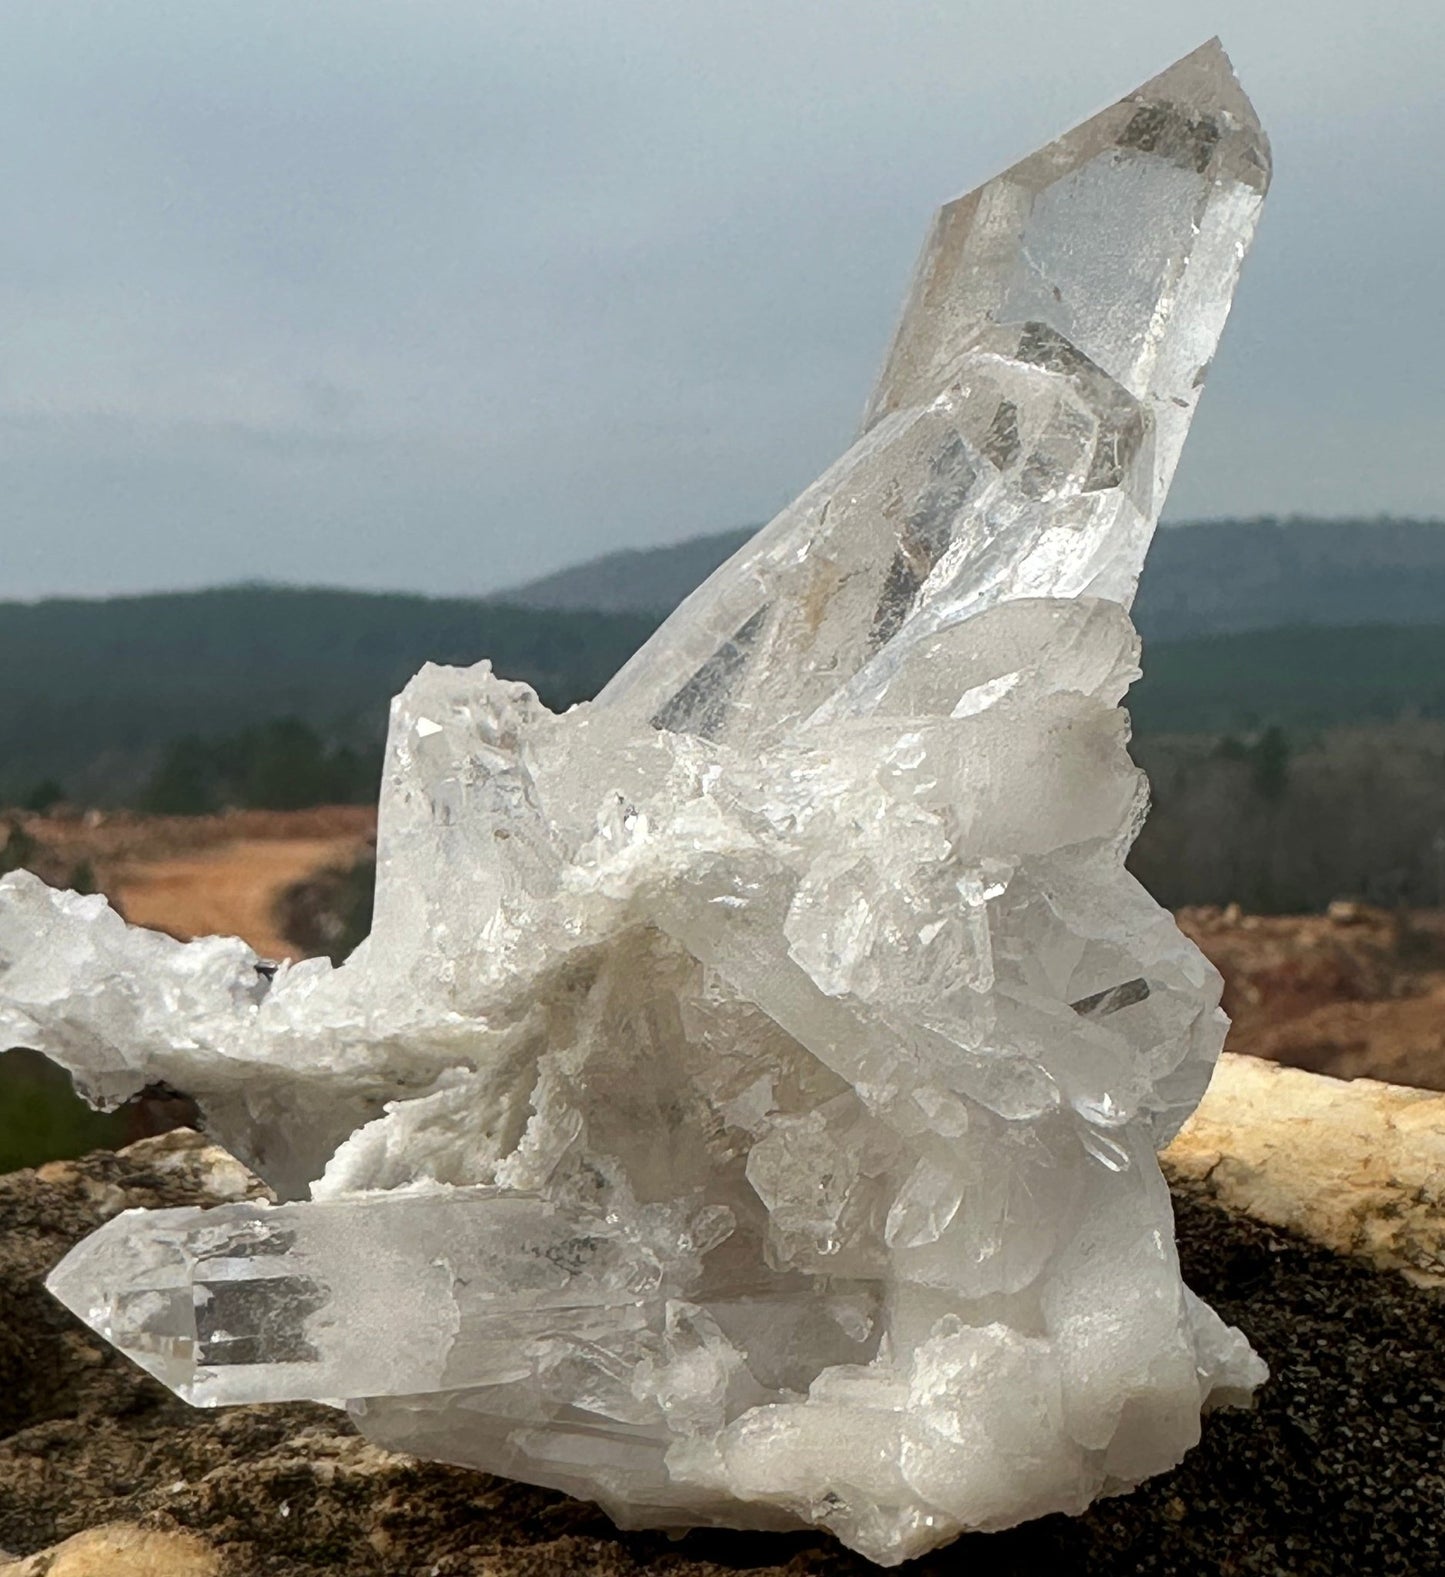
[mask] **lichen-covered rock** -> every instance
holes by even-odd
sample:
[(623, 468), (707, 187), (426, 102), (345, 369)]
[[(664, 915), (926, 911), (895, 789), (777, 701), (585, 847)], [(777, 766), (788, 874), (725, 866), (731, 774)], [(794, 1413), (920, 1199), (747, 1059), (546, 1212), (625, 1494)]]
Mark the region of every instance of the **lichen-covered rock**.
[(85, 1531), (29, 1558), (0, 1565), (0, 1577), (224, 1577), (219, 1558), (203, 1541), (186, 1534), (148, 1529), (131, 1524), (116, 1524)]
[(1338, 1252), (1361, 1256), (1383, 1269), (1398, 1271), (1421, 1286), (1445, 1287), (1445, 1095), (1366, 1079), (1343, 1081), (1245, 1056), (1224, 1054), (1203, 1103), (1163, 1155), (1163, 1166), (1171, 1182), (1254, 1218), (1299, 1233)]

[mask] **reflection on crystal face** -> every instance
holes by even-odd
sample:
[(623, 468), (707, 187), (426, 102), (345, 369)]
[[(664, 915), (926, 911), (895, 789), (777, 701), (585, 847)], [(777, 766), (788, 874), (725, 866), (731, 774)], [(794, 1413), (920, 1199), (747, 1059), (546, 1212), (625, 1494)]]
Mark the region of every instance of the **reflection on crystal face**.
[(1072, 1004), (1074, 1011), (1083, 1016), (1101, 1017), (1146, 1000), (1150, 993), (1148, 982), (1141, 977), (1097, 993)]
[(697, 673), (663, 706), (651, 721), (656, 729), (691, 734), (704, 738), (715, 738), (721, 732), (727, 713), (725, 697), (735, 682), (740, 680), (767, 625), (769, 608), (765, 606), (752, 615), (699, 669)]
[(19, 874), (0, 881), (0, 1039), (42, 1047), (106, 1103), (158, 1081), (196, 1097), (212, 1130), (288, 1202), (120, 1215), (72, 1252), (50, 1281), (61, 1300), (179, 1393), (198, 1404), (343, 1396), (373, 1440), (594, 1497), (625, 1525), (825, 1526), (878, 1562), (893, 1564), (956, 1535), (1084, 1505), (1172, 1465), (1197, 1440), (1202, 1407), (1247, 1395), (1265, 1373), (1246, 1343), (1182, 1287), (1156, 1151), (1199, 1100), (1224, 1033), (1216, 974), (1123, 868), (1145, 804), (1119, 703), (1139, 668), (1128, 606), (1267, 184), (1268, 146), (1216, 43), (938, 214), (860, 437), (826, 474), (687, 600), (596, 700), (559, 717), (487, 669), (424, 668), (394, 704), (381, 811), (373, 937), (345, 964), (284, 965), (267, 984), (242, 944), (213, 939), (182, 946)]

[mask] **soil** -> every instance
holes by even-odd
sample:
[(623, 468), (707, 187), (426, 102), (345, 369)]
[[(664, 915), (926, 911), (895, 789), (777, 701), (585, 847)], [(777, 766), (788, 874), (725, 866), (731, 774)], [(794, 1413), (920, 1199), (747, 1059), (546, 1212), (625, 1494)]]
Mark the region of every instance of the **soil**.
[(37, 842), (73, 863), (86, 859), (98, 864), (170, 858), (232, 842), (356, 838), (366, 841), (374, 836), (376, 814), (374, 806), (333, 805), (293, 811), (235, 810), (207, 816), (155, 816), (124, 810), (42, 815), (26, 811), (3, 813), (23, 826)]
[(1366, 1077), (1428, 1089), (1445, 1090), (1445, 911), (1385, 910), (1338, 902), (1323, 916), (1263, 916), (1243, 914), (1237, 908), (1180, 910), (1178, 922), (1219, 968), (1226, 981), (1224, 1005), (1233, 1022), (1226, 1049), (1345, 1079)]
[(163, 930), (183, 939), (206, 935), (227, 934), (241, 936), (260, 956), (277, 961), (300, 952), (295, 942), (278, 927), (277, 907), (282, 895), (324, 870), (343, 869), (354, 863), (365, 846), (354, 838), (312, 839), (290, 838), (283, 840), (244, 839), (223, 843), (185, 857), (126, 863), (114, 873), (109, 889), (130, 922)]
[[(877, 1570), (823, 1537), (697, 1533), (675, 1542), (656, 1534), (619, 1534), (595, 1508), (541, 1490), (377, 1451), (354, 1434), (343, 1414), (315, 1405), (192, 1411), (91, 1335), (43, 1292), (40, 1279), (71, 1243), (122, 1207), (201, 1203), (210, 1195), (200, 1140), (179, 1132), (134, 1147), (0, 1178), (0, 1546), (23, 1555), (97, 1524), (119, 1521), (197, 1533), (219, 1552), (227, 1577), (674, 1577), (860, 1577)], [(1205, 1420), (1203, 1441), (1178, 1469), (1074, 1519), (1053, 1517), (1001, 1534), (969, 1537), (903, 1570), (919, 1577), (1154, 1574), (1424, 1574), (1445, 1570), (1445, 1298), (1183, 1196), (1176, 1200), (1182, 1262), (1191, 1285), (1250, 1336), (1273, 1370), (1256, 1411), (1215, 1413)]]
[(368, 806), (333, 806), (293, 812), (237, 811), (207, 817), (148, 817), (129, 812), (89, 813), (84, 816), (15, 817), (37, 850), (29, 864), (48, 880), (67, 886), (79, 870), (133, 923), (149, 926), (184, 940), (211, 934), (238, 935), (266, 958), (300, 957), (306, 950), (280, 926), (278, 911), (285, 893), (325, 871), (348, 869), (374, 848), (375, 811)]

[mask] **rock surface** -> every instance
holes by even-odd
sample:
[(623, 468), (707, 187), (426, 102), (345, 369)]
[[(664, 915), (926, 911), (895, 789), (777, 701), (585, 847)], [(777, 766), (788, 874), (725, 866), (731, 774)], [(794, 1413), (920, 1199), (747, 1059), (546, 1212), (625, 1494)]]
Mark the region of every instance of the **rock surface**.
[(85, 1531), (49, 1550), (0, 1566), (0, 1577), (222, 1577), (221, 1560), (203, 1541), (186, 1534), (147, 1529), (131, 1524), (116, 1524)]
[[(0, 1178), (0, 1548), (52, 1561), (0, 1568), (3, 1577), (137, 1577), (149, 1568), (120, 1561), (153, 1557), (153, 1577), (210, 1577), (209, 1556), (219, 1577), (550, 1577), (865, 1577), (869, 1564), (822, 1537), (697, 1533), (675, 1543), (655, 1534), (619, 1534), (595, 1508), (537, 1489), (384, 1452), (359, 1439), (342, 1413), (311, 1405), (191, 1410), (128, 1363), (44, 1295), (40, 1279), (73, 1243), (120, 1209), (225, 1202), (258, 1190), (233, 1160), (182, 1131), (109, 1153)], [(971, 1536), (908, 1569), (923, 1577), (1049, 1574), (1322, 1573), (1418, 1574), (1440, 1568), (1445, 1511), (1445, 1298), (1188, 1195), (1176, 1199), (1181, 1259), (1190, 1283), (1247, 1333), (1273, 1370), (1254, 1413), (1224, 1412), (1206, 1419), (1203, 1442), (1179, 1469), (1075, 1518), (1053, 1517), (1003, 1534)]]
[(1204, 1101), (1162, 1157), (1166, 1175), (1173, 1184), (1271, 1225), (1288, 1228), (1341, 1253), (1360, 1255), (1382, 1269), (1400, 1271), (1420, 1286), (1445, 1287), (1445, 1095), (1363, 1079), (1345, 1082), (1235, 1054), (1223, 1055)]

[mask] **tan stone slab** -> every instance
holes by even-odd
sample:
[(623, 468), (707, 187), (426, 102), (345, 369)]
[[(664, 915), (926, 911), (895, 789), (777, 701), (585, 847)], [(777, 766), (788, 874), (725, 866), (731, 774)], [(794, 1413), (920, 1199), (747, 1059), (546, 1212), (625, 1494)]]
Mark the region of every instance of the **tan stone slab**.
[(1161, 1158), (1170, 1183), (1200, 1192), (1229, 1209), (1302, 1234), (1338, 1252), (1359, 1256), (1381, 1268), (1399, 1271), (1419, 1286), (1445, 1287), (1445, 1094), (1362, 1079), (1343, 1081), (1241, 1055), (1224, 1054), (1203, 1103)]
[(43, 1552), (0, 1566), (0, 1577), (222, 1577), (222, 1568), (215, 1554), (199, 1540), (187, 1534), (147, 1530), (133, 1524), (118, 1523), (87, 1530)]

